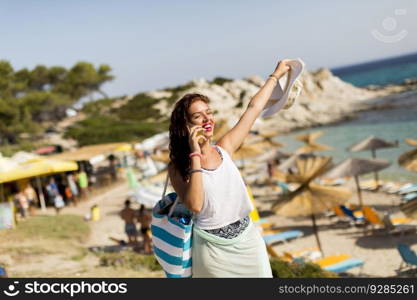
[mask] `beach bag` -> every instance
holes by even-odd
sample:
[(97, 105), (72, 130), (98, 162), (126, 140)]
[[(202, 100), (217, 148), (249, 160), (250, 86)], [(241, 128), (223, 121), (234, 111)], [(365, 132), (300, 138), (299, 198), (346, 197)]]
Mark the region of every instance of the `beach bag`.
[(191, 252), (192, 244), (192, 229), (193, 223), (192, 218), (192, 214), (180, 200), (176, 193), (172, 193), (165, 195), (168, 183), (168, 176), (167, 176), (162, 197), (153, 208), (151, 227), (153, 247), (154, 253), (158, 262), (162, 267), (168, 278), (187, 278), (192, 276), (191, 268), (192, 264)]

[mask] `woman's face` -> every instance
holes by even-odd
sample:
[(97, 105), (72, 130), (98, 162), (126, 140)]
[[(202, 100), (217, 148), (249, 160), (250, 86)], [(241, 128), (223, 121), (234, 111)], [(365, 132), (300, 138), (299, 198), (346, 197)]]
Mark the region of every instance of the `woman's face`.
[(196, 125), (202, 126), (204, 130), (204, 136), (209, 137), (213, 136), (214, 127), (215, 123), (213, 113), (209, 106), (203, 101), (196, 101), (192, 103), (188, 110), (188, 127), (192, 127)]

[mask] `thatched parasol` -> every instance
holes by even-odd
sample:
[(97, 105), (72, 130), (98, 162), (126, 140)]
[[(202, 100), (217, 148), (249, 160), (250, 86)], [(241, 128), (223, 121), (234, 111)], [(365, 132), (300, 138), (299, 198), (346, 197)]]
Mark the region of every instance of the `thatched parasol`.
[(214, 133), (213, 140), (217, 142), (220, 138), (221, 138), (231, 129), (226, 120), (218, 120), (215, 125), (215, 129)]
[(331, 150), (332, 148), (326, 145), (319, 144), (314, 141), (325, 133), (322, 131), (314, 131), (316, 132), (311, 132), (307, 134), (297, 136), (294, 138), (306, 144), (295, 151), (299, 154), (308, 153), (313, 153), (318, 151)]
[(160, 183), (165, 181), (167, 175), (167, 171), (166, 170), (159, 172), (159, 173), (148, 178), (147, 179), (148, 182), (153, 183)]
[(243, 144), (233, 155), (233, 160), (242, 160), (256, 157), (264, 153), (264, 151), (270, 147), (268, 143), (266, 142), (258, 142), (260, 143), (250, 144)]
[(417, 146), (417, 140), (409, 138), (406, 138), (405, 141), (408, 145), (413, 146)]
[(169, 155), (169, 151), (161, 151), (157, 154), (155, 154), (151, 155), (151, 158), (155, 161), (156, 161), (162, 162), (168, 164), (170, 161)]
[(318, 151), (322, 151), (331, 150), (332, 148), (326, 145), (314, 143), (312, 144), (304, 145), (296, 150), (296, 153), (302, 154), (305, 153), (313, 153)]
[(315, 131), (303, 135), (299, 135), (294, 138), (296, 139), (307, 144), (311, 144), (314, 143), (317, 138), (321, 137), (324, 133), (323, 131)]
[(325, 157), (311, 156), (306, 158), (296, 158), (295, 163), (297, 167), (297, 171), (294, 175), (293, 179), (298, 181), (301, 185), (294, 191), (287, 194), (282, 197), (273, 205), (272, 210), (277, 214), (290, 217), (303, 216), (311, 216), (314, 234), (316, 239), (317, 245), (323, 255), (323, 252), (318, 234), (315, 216), (328, 210), (335, 206), (345, 203), (351, 196), (351, 192), (345, 188), (337, 187), (322, 186), (312, 182), (316, 178), (324, 173), (331, 165), (331, 157)]
[(400, 206), (401, 211), (407, 216), (412, 218), (417, 219), (417, 199), (415, 199), (405, 203)]
[[(398, 145), (398, 141), (396, 142), (391, 142), (378, 138), (374, 136), (371, 136), (350, 147), (349, 146), (349, 151), (353, 152), (357, 152), (369, 150), (372, 152), (372, 158), (376, 158), (376, 151), (377, 149), (388, 148), (397, 147)], [(374, 171), (376, 185), (379, 186), (379, 180), (378, 173)]]
[(336, 166), (331, 170), (324, 175), (324, 177), (333, 179), (345, 177), (354, 177), (355, 179), (359, 201), (361, 206), (363, 206), (363, 202), (360, 188), (358, 176), (369, 173), (382, 170), (390, 166), (390, 162), (384, 160), (376, 159), (368, 159), (352, 158), (348, 158)]
[(371, 150), (372, 152), (373, 158), (376, 158), (376, 150), (379, 149), (386, 148), (390, 148), (398, 146), (398, 142), (391, 142), (378, 138), (375, 137), (375, 136), (371, 136), (367, 138), (356, 144), (349, 147), (349, 151), (354, 152), (358, 152), (362, 151)]
[(399, 164), (405, 168), (411, 171), (417, 172), (417, 149), (413, 149), (415, 150), (412, 150), (402, 154), (399, 158), (398, 161)]
[(269, 143), (270, 146), (275, 147), (281, 147), (285, 146), (281, 143), (273, 140), (271, 139), (279, 135), (278, 134), (276, 131), (251, 131), (252, 134), (262, 137), (264, 141)]

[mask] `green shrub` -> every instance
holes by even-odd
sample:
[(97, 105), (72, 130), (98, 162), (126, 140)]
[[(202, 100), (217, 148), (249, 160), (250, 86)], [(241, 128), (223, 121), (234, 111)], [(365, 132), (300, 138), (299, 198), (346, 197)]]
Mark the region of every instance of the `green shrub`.
[(117, 99), (113, 98), (105, 98), (98, 100), (89, 102), (85, 104), (82, 108), (82, 112), (83, 112), (89, 115), (100, 115), (106, 112), (111, 109), (111, 104)]
[(189, 82), (189, 83), (175, 87), (169, 88), (165, 88), (164, 91), (167, 91), (172, 93), (172, 95), (168, 98), (163, 99), (165, 100), (170, 104), (172, 104), (176, 102), (180, 97), (182, 93), (196, 86), (195, 85), (193, 82)]
[(144, 139), (167, 129), (168, 125), (166, 122), (154, 123), (139, 121), (120, 120), (120, 121), (109, 116), (97, 116), (88, 118), (78, 123), (67, 130), (64, 137), (70, 137), (76, 139), (80, 146), (93, 144), (97, 144), (115, 142), (126, 142)]
[(215, 77), (210, 83), (222, 86), (224, 84), (228, 82), (234, 81), (232, 79), (221, 77)]
[(64, 214), (66, 215), (49, 216), (41, 215), (37, 216), (33, 216), (18, 224), (17, 227), (9, 232), (5, 231), (0, 233), (0, 238), (7, 239), (7, 235), (9, 234), (14, 237), (19, 237), (25, 240), (34, 239), (41, 239), (60, 240), (75, 239), (81, 242), (87, 239), (90, 233), (90, 226), (85, 222), (81, 216)]
[(286, 262), (280, 259), (272, 258), (270, 262), (273, 275), (274, 278), (326, 278), (339, 277), (335, 273), (329, 272), (320, 268), (321, 267), (317, 265), (312, 263), (307, 262), (302, 264), (295, 262)]
[(150, 119), (150, 118), (155, 119), (159, 119), (161, 116), (158, 109), (153, 107), (159, 100), (151, 97), (143, 93), (139, 93), (124, 105), (119, 108), (112, 110), (113, 114), (117, 115), (118, 119), (121, 120), (144, 121)]
[(143, 268), (149, 269), (151, 271), (156, 271), (163, 270), (159, 264), (156, 259), (153, 255), (144, 255), (133, 252), (123, 251), (125, 252), (111, 253), (105, 253), (99, 254), (99, 262), (101, 266), (107, 266), (120, 267), (129, 269), (136, 270)]

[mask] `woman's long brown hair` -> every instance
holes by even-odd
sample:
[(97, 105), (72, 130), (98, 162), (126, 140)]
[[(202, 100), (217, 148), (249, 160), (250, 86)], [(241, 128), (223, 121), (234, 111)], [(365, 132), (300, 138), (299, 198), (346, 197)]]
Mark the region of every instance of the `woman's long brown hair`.
[(171, 120), (169, 130), (169, 134), (170, 142), (169, 146), (170, 152), (170, 159), (176, 171), (179, 171), (184, 181), (188, 180), (189, 176), (188, 172), (190, 168), (191, 162), (189, 155), (191, 151), (188, 139), (189, 135), (187, 127), (187, 123), (188, 117), (187, 112), (192, 103), (196, 101), (204, 101), (207, 105), (210, 101), (209, 98), (200, 94), (194, 93), (185, 95), (179, 100), (178, 100), (171, 115)]

